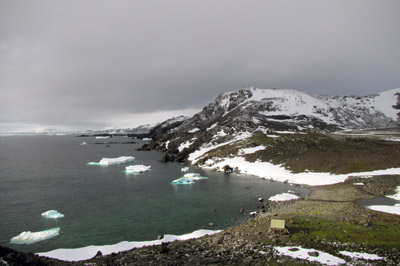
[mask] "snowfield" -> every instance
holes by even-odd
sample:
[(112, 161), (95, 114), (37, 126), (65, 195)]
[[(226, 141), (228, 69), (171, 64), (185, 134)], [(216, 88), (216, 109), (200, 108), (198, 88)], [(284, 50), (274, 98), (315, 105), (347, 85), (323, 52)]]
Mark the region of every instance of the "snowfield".
[(47, 252), (37, 253), (37, 255), (42, 256), (53, 258), (61, 260), (74, 261), (84, 260), (89, 259), (95, 256), (98, 251), (101, 251), (103, 255), (107, 255), (113, 253), (129, 250), (134, 248), (138, 248), (146, 246), (159, 245), (163, 243), (172, 242), (176, 240), (184, 240), (201, 237), (205, 235), (211, 235), (220, 232), (220, 230), (212, 231), (214, 230), (198, 230), (191, 233), (178, 236), (174, 235), (164, 235), (164, 238), (160, 240), (147, 241), (139, 242), (130, 242), (126, 241), (111, 245), (97, 246), (93, 246), (95, 245), (80, 248), (70, 249), (59, 249)]

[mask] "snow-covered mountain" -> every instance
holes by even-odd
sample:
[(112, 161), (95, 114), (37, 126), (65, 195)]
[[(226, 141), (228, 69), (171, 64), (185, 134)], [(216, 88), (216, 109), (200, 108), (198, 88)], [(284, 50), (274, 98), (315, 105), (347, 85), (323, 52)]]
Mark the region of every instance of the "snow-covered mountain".
[(305, 131), (329, 132), (344, 129), (388, 128), (398, 126), (400, 122), (400, 89), (394, 89), (377, 94), (360, 97), (356, 96), (329, 96), (313, 95), (294, 90), (263, 89), (250, 87), (239, 90), (225, 93), (220, 95), (200, 112), (189, 118), (182, 117), (165, 122), (152, 129), (149, 133), (153, 140), (143, 149), (158, 149), (168, 152), (173, 160), (182, 161), (188, 159), (190, 154), (200, 147), (222, 145), (240, 138), (247, 138), (255, 132), (261, 132), (265, 134), (275, 131), (290, 131), (294, 132)]
[(144, 124), (146, 125), (141, 125), (137, 127), (133, 128), (117, 128), (107, 129), (103, 130), (95, 131), (95, 133), (108, 134), (146, 134), (150, 132), (150, 130), (156, 126), (155, 124)]

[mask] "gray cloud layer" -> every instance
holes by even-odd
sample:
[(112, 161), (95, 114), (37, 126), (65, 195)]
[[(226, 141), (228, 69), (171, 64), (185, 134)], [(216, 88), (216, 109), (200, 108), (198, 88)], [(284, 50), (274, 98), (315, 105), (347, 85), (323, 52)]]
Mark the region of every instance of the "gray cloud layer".
[(312, 93), (329, 94), (351, 94), (364, 95), (398, 87), (400, 83), (400, 30), (399, 1), (322, 1), (318, 0), (306, 1), (235, 1), (231, 0), (107, 1), (94, 0), (72, 1), (58, 1), (46, 0), (26, 1), (10, 0), (0, 2), (0, 123), (5, 128), (15, 123), (66, 126), (74, 128), (104, 127), (111, 124), (114, 116), (131, 114), (139, 116), (143, 113), (201, 107), (223, 91), (238, 89), (246, 85), (263, 87), (292, 88)]

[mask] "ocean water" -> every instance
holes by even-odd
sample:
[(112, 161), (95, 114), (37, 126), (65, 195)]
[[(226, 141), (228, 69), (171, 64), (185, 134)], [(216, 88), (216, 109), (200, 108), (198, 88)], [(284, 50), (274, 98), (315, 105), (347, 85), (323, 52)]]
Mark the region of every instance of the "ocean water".
[[(90, 137), (84, 138), (68, 135), (66, 136), (4, 136), (0, 138), (0, 245), (27, 252), (43, 252), (61, 248), (75, 248), (93, 245), (115, 244), (124, 241), (136, 241), (155, 240), (158, 235), (169, 234), (179, 235), (189, 233), (201, 228), (214, 230), (227, 228), (248, 218), (249, 212), (257, 209), (259, 196), (265, 199), (275, 194), (292, 190), (302, 196), (307, 193), (307, 189), (277, 182), (271, 182), (247, 175), (225, 174), (190, 167), (190, 172), (196, 172), (209, 178), (189, 185), (174, 185), (170, 182), (182, 176), (181, 168), (187, 165), (176, 163), (158, 163), (161, 153), (153, 151), (135, 151), (145, 142), (124, 137), (100, 140)], [(41, 231), (56, 227), (61, 227), (60, 235), (50, 239), (27, 245), (10, 244), (10, 239), (24, 231)], [(118, 157), (120, 156), (134, 156), (136, 160), (132, 163), (107, 166), (88, 166), (87, 162), (97, 162), (104, 157)], [(124, 172), (125, 166), (133, 164), (151, 165), (151, 171), (138, 174), (128, 174)], [(40, 214), (53, 208), (66, 216), (60, 219), (46, 219)], [(125, 144), (95, 145), (94, 142), (121, 142), (134, 141), (138, 144)], [(81, 141), (86, 141), (88, 145), (80, 146)], [(245, 209), (244, 214), (240, 213), (241, 208)]]

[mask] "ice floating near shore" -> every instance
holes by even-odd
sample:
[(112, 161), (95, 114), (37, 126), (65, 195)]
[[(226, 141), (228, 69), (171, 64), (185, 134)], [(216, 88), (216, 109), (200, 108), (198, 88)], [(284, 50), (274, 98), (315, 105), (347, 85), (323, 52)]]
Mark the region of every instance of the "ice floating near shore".
[(188, 184), (193, 184), (195, 180), (208, 179), (208, 177), (204, 177), (197, 173), (187, 173), (182, 177), (173, 181), (172, 180), (172, 184), (181, 184), (179, 185)]
[[(288, 257), (306, 260), (310, 261), (314, 261), (318, 262), (322, 264), (331, 265), (337, 265), (346, 264), (346, 261), (338, 257), (332, 255), (328, 253), (313, 249), (308, 249), (297, 246), (292, 247), (288, 246), (290, 247), (274, 247), (275, 250), (281, 255), (290, 256)], [(312, 252), (318, 256), (311, 256)]]
[(126, 241), (118, 243), (113, 245), (95, 246), (89, 246), (80, 248), (70, 249), (59, 249), (47, 252), (41, 253), (36, 254), (40, 256), (44, 256), (61, 260), (76, 261), (89, 259), (95, 256), (98, 251), (101, 251), (103, 255), (107, 255), (113, 253), (129, 250), (135, 248), (140, 248), (146, 246), (159, 245), (163, 243), (170, 242), (177, 240), (184, 240), (201, 237), (205, 235), (210, 235), (221, 232), (219, 230), (215, 231), (211, 230), (198, 230), (191, 233), (183, 235), (178, 236), (174, 235), (164, 235), (164, 238), (160, 240), (147, 241), (139, 242), (130, 242)]
[(283, 194), (278, 194), (273, 196), (268, 199), (270, 201), (288, 201), (298, 199), (300, 199), (301, 198), (293, 194), (287, 193), (281, 193)]
[(148, 171), (150, 170), (151, 166), (139, 165), (133, 165), (125, 167), (125, 172), (130, 173), (139, 173), (143, 172)]
[(181, 185), (191, 184), (195, 183), (192, 179), (183, 177), (172, 181), (172, 184), (176, 184)]
[(117, 158), (103, 158), (98, 162), (89, 162), (88, 165), (106, 165), (121, 164), (129, 162), (134, 161), (135, 158), (131, 156), (121, 156)]
[(184, 178), (187, 178), (193, 180), (208, 179), (208, 177), (204, 177), (197, 173), (188, 173), (184, 175)]
[(17, 236), (12, 238), (11, 237), (10, 243), (13, 244), (30, 244), (48, 239), (49, 239), (58, 235), (59, 235), (60, 228), (52, 228), (52, 229), (36, 232), (27, 231), (23, 232)]
[(43, 217), (52, 219), (63, 218), (64, 216), (64, 214), (62, 214), (59, 212), (55, 210), (50, 210), (48, 211), (47, 211), (41, 214)]
[(82, 146), (89, 144), (88, 143), (84, 141), (81, 143), (79, 144)]
[(111, 137), (107, 136), (96, 136), (95, 139), (108, 139)]
[(181, 167), (181, 172), (188, 172), (189, 171), (189, 167), (183, 167), (182, 169)]

